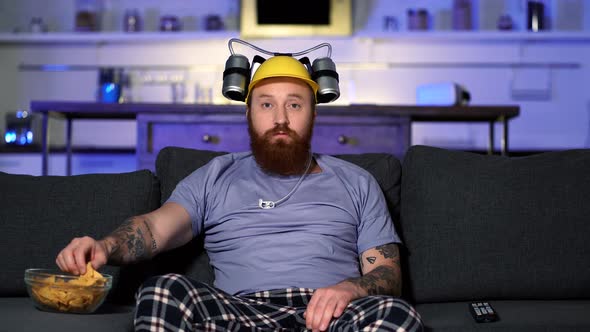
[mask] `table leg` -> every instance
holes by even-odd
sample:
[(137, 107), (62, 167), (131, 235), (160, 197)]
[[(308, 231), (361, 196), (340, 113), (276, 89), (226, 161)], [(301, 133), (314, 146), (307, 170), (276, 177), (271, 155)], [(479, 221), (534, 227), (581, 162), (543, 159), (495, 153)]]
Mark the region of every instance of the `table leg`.
[(402, 131), (401, 135), (400, 135), (402, 139), (403, 145), (401, 149), (396, 157), (401, 160), (403, 160), (403, 157), (407, 151), (412, 145), (411, 136), (412, 138), (412, 125), (411, 118), (409, 117), (401, 117), (401, 125), (400, 127)]
[(506, 116), (501, 116), (502, 126), (503, 134), (502, 132), (501, 149), (501, 154), (504, 156), (508, 156), (508, 120)]
[(49, 116), (48, 112), (43, 112), (42, 115), (42, 138), (41, 136), (42, 142), (42, 175), (48, 175), (48, 153), (49, 137), (48, 124)]
[(494, 128), (495, 120), (494, 122), (493, 120), (489, 122), (489, 128), (488, 147), (488, 155), (490, 155), (494, 154)]
[(71, 146), (72, 130), (72, 119), (68, 117), (66, 123), (66, 175), (69, 175), (68, 176), (72, 174), (72, 150)]

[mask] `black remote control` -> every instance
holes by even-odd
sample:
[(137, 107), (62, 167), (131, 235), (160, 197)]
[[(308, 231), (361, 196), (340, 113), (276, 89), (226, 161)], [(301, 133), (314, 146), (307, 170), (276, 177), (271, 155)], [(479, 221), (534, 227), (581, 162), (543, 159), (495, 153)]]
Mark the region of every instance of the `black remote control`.
[(476, 322), (480, 323), (493, 322), (498, 320), (498, 315), (492, 307), (488, 302), (474, 302), (469, 304), (469, 309)]

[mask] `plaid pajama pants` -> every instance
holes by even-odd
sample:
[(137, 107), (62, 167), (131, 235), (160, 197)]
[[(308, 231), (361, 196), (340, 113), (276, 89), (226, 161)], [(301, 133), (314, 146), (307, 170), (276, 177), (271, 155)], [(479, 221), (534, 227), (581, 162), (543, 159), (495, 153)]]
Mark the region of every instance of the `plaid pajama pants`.
[[(170, 274), (152, 278), (143, 284), (136, 296), (137, 304), (134, 322), (136, 331), (215, 331), (249, 331), (253, 332), (272, 331), (307, 331), (303, 314), (314, 290), (306, 288), (292, 288), (258, 292), (242, 296), (234, 296), (203, 283), (192, 280), (177, 274)], [(418, 313), (405, 301), (389, 296), (369, 296), (351, 302), (340, 317), (331, 321), (328, 331), (422, 331), (422, 324)]]

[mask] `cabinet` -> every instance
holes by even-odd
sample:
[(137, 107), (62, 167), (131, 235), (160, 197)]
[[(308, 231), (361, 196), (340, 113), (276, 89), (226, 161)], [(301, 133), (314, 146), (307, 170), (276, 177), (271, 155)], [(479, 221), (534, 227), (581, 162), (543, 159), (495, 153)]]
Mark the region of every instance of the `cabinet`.
[[(143, 113), (137, 115), (138, 137), (137, 151), (138, 167), (154, 170), (156, 157), (159, 151), (166, 146), (174, 146), (217, 151), (236, 152), (249, 150), (249, 136), (243, 106), (236, 109), (228, 109), (218, 114), (151, 114)], [(344, 112), (339, 108), (330, 107), (318, 112), (312, 138), (312, 150), (317, 153), (348, 154), (375, 152), (392, 153), (400, 158), (410, 143), (410, 118), (393, 115), (367, 115), (351, 110)]]

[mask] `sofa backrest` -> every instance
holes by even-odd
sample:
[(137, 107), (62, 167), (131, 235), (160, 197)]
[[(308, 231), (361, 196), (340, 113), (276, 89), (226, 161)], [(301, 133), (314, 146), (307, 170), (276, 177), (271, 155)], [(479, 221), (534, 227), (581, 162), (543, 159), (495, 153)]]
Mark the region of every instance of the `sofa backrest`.
[[(24, 271), (28, 268), (48, 268), (57, 269), (55, 259), (60, 250), (64, 247), (75, 237), (86, 235), (99, 238), (109, 234), (128, 217), (148, 212), (159, 207), (160, 193), (158, 180), (150, 171), (144, 170), (135, 172), (116, 174), (93, 174), (73, 176), (36, 176), (8, 174), (0, 172), (0, 253), (0, 296), (26, 296), (26, 289), (24, 283)], [(145, 277), (154, 273), (149, 264), (139, 264), (122, 268), (106, 267), (100, 271), (116, 276), (111, 299), (117, 302), (128, 302), (133, 299), (134, 292), (138, 285)]]
[[(162, 203), (167, 200), (179, 181), (223, 152), (216, 152), (175, 147), (166, 147), (159, 152), (156, 163), (156, 173), (161, 183)], [(346, 160), (366, 169), (375, 177), (384, 193), (397, 228), (399, 225), (398, 221), (401, 179), (401, 164), (394, 156), (387, 154), (375, 153), (373, 154), (345, 155), (337, 155), (336, 157)], [(162, 254), (156, 257), (161, 272), (173, 272), (185, 274), (200, 281), (212, 283), (214, 279), (213, 272), (208, 263), (208, 258), (203, 248), (203, 238), (199, 237), (182, 247)]]
[(408, 296), (418, 303), (478, 299), (569, 299), (590, 297), (590, 245), (588, 240), (590, 233), (590, 150), (575, 150), (545, 153), (524, 157), (512, 158), (446, 150), (423, 146), (413, 146), (405, 154), (402, 171), (402, 197), (401, 220), (408, 253)]

